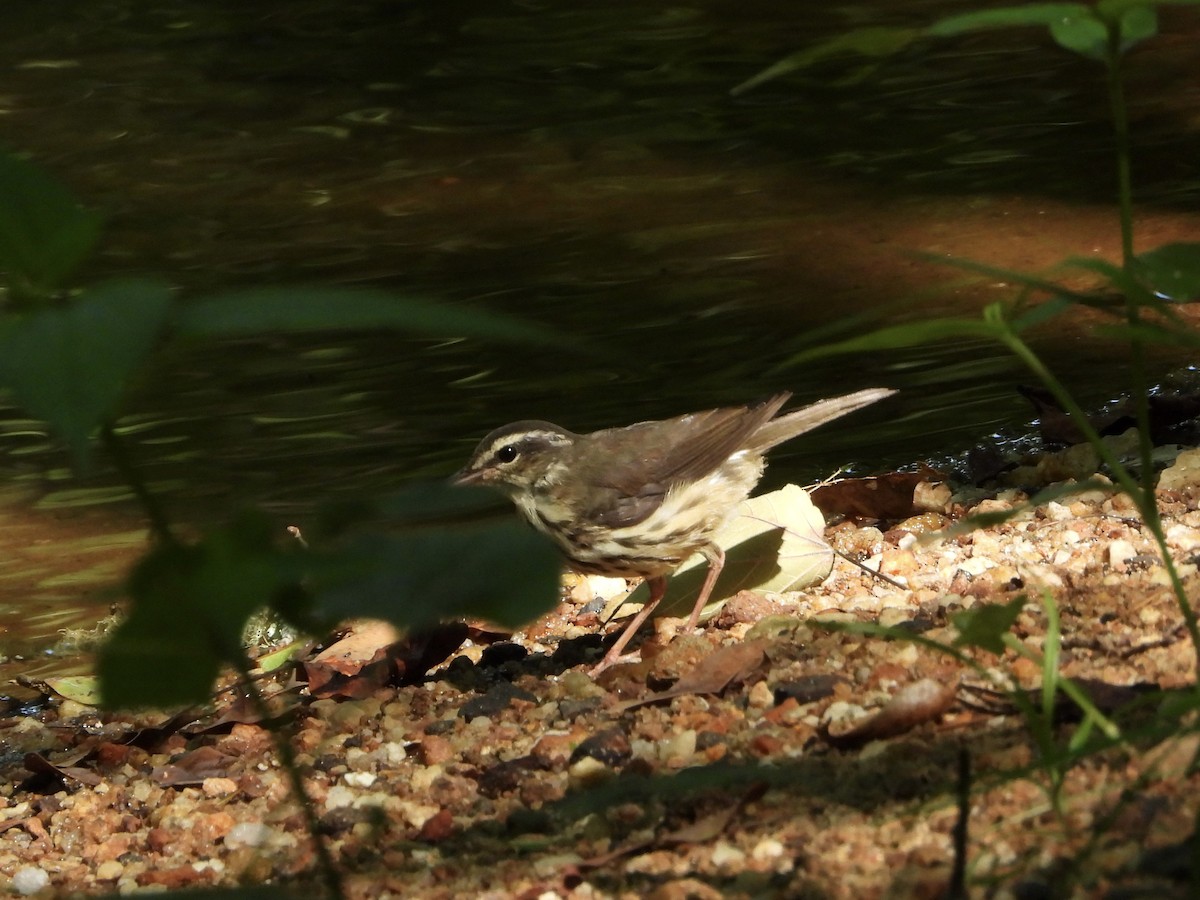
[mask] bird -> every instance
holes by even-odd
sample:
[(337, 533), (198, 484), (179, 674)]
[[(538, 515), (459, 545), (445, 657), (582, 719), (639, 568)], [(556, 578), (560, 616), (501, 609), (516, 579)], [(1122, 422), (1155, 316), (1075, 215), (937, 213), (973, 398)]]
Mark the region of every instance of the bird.
[(895, 390), (871, 388), (817, 402), (777, 416), (792, 394), (785, 391), (746, 405), (726, 407), (580, 434), (542, 420), (521, 420), (497, 428), (482, 439), (463, 468), (451, 478), (454, 484), (488, 486), (508, 495), (523, 518), (557, 544), (571, 569), (584, 574), (643, 578), (650, 588), (650, 598), (591, 672), (593, 677), (621, 660), (626, 645), (663, 598), (669, 576), (689, 557), (699, 552), (707, 561), (709, 568), (686, 627), (694, 630), (724, 565), (724, 552), (714, 539), (758, 483), (766, 466), (765, 454), (774, 447), (826, 423), (892, 395)]

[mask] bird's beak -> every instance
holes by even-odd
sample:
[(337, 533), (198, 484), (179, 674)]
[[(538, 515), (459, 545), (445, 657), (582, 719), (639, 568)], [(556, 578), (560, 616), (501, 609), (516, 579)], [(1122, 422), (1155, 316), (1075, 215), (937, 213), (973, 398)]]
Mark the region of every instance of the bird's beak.
[(455, 486), (467, 486), (477, 484), (481, 481), (483, 470), (469, 471), (465, 469), (454, 474), (450, 479), (450, 483)]

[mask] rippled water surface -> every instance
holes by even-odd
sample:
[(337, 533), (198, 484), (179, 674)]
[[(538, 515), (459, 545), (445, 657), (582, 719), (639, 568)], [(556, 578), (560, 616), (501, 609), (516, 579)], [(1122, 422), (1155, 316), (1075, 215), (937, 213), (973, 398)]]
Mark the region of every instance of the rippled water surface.
[[(990, 346), (957, 344), (788, 369), (785, 362), (835, 321), (875, 312), (886, 320), (977, 309), (1008, 294), (994, 281), (972, 280), (929, 259), (952, 255), (1039, 271), (1068, 256), (1119, 258), (1102, 72), (1028, 30), (916, 45), (872, 71), (842, 59), (733, 97), (730, 89), (804, 44), (861, 25), (918, 25), (959, 6), (947, 3), (700, 3), (661, 7), (638, 2), (160, 2), (22, 4), (3, 12), (8, 72), (0, 96), (0, 140), (33, 158), (109, 217), (105, 241), (82, 279), (155, 272), (171, 279), (185, 298), (213, 288), (262, 284), (363, 284), (513, 313), (584, 339), (591, 354), (377, 334), (265, 337), (213, 345), (167, 346), (130, 398), (121, 430), (174, 517), (198, 526), (250, 501), (300, 523), (316, 501), (452, 472), (484, 431), (513, 418), (544, 417), (581, 431), (794, 389), (800, 401), (878, 383), (902, 389), (900, 398), (776, 453), (773, 476), (806, 479), (851, 462), (866, 470), (937, 456), (1030, 419), (1012, 387), (1026, 376)], [(121, 571), (143, 545), (140, 515), (107, 469), (76, 478), (43, 426), (8, 408), (0, 412), (0, 640), (9, 652), (41, 652), (60, 627), (86, 622), (108, 607)], [(1200, 16), (1178, 12), (1128, 61), (1143, 246), (1197, 237)], [(1039, 344), (1086, 399), (1104, 400), (1122, 387), (1123, 357), (1073, 323), (1041, 336)]]

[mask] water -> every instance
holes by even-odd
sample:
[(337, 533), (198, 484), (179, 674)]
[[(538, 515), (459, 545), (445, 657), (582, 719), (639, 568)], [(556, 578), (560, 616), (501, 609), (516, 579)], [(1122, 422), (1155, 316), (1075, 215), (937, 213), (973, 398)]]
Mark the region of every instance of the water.
[[(734, 98), (728, 90), (806, 41), (867, 24), (918, 25), (954, 4), (704, 4), (659, 8), (629, 1), (411, 4), (376, 2), (84, 2), (27, 6), (5, 14), (10, 73), (0, 103), (0, 140), (27, 153), (110, 217), (104, 245), (82, 280), (156, 271), (180, 285), (182, 299), (221, 287), (293, 283), (377, 286), (517, 314), (584, 340), (590, 353), (419, 339), (393, 334), (266, 337), (199, 346), (168, 345), (131, 396), (122, 427), (134, 455), (175, 519), (198, 527), (250, 502), (300, 524), (316, 502), (454, 471), (482, 433), (508, 420), (539, 416), (582, 431), (793, 390), (800, 402), (873, 384), (901, 388), (901, 396), (776, 453), (770, 478), (804, 480), (849, 463), (867, 471), (942, 455), (1031, 417), (1011, 385), (1028, 377), (995, 348), (963, 342), (789, 368), (784, 363), (834, 320), (875, 312), (885, 320), (975, 311), (1011, 293), (993, 280), (971, 280), (935, 260), (951, 255), (1036, 271), (1072, 255), (1119, 258), (1102, 72), (1026, 30), (914, 47), (868, 75), (840, 60)], [(139, 513), (108, 469), (79, 480), (39, 425), (13, 409), (0, 411), (0, 465), (9, 487), (0, 500), (0, 640), (9, 653), (41, 654), (63, 627), (87, 624), (109, 608), (114, 580), (144, 546)], [(1164, 15), (1164, 35), (1129, 60), (1142, 232), (1147, 247), (1197, 234), (1196, 15)], [(1075, 319), (1039, 336), (1039, 345), (1088, 401), (1106, 400), (1123, 385), (1123, 358)]]

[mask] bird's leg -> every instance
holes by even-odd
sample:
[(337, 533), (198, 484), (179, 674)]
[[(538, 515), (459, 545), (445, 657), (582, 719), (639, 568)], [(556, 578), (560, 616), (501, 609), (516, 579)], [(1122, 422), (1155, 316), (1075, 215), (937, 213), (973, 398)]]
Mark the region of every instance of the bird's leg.
[(687, 630), (691, 631), (697, 627), (701, 614), (709, 599), (724, 565), (725, 559), (725, 554), (722, 548), (713, 542), (700, 551), (705, 556), (709, 564), (705, 579), (687, 624)]
[(588, 673), (593, 677), (622, 660), (622, 651), (636, 632), (650, 615), (661, 600), (666, 590), (667, 576), (662, 575), (649, 578), (646, 582), (650, 590), (650, 597), (639, 612), (627, 626), (599, 663)]

